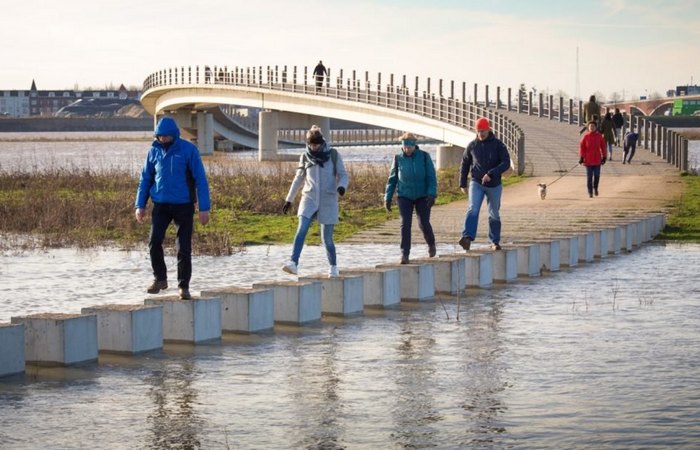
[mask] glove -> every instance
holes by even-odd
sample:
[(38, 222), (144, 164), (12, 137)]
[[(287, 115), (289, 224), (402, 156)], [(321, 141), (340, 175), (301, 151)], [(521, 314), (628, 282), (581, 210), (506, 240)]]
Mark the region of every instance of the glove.
[(584, 162), (584, 158), (582, 157), (580, 157), (579, 162), (579, 164), (583, 164)]
[(387, 212), (391, 212), (392, 208), (390, 199), (385, 202), (385, 208)]
[(435, 197), (431, 196), (428, 196), (427, 199), (427, 205), (430, 209), (435, 203)]
[(601, 165), (605, 165), (607, 159), (605, 158), (607, 157), (603, 157), (601, 161)]
[(291, 202), (285, 202), (285, 203), (282, 209), (283, 214), (287, 214), (287, 213), (291, 207)]
[(337, 189), (337, 191), (340, 196), (344, 196), (344, 195), (346, 191), (344, 187), (343, 186), (339, 186)]

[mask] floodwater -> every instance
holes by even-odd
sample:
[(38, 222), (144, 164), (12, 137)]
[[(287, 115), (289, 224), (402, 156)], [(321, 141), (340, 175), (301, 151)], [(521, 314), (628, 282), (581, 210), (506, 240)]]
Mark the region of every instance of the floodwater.
[[(163, 350), (132, 357), (101, 355), (98, 363), (68, 368), (27, 368), (26, 374), (0, 379), (0, 449), (55, 448), (310, 449), (447, 448), (696, 448), (700, 439), (700, 289), (697, 284), (700, 244), (656, 244), (574, 268), (487, 289), (470, 289), (459, 296), (440, 296), (432, 301), (404, 304), (392, 310), (369, 310), (356, 318), (324, 318), (320, 324), (302, 327), (275, 327), (274, 332), (247, 336), (225, 334), (221, 341), (205, 345), (166, 345)], [(0, 254), (0, 323), (13, 317), (41, 312), (77, 313), (83, 307), (112, 303), (141, 303), (151, 277), (147, 253), (139, 251), (61, 249)], [(292, 248), (285, 245), (252, 247), (228, 257), (195, 257), (192, 291), (292, 277), (279, 270)], [(71, 161), (92, 167), (114, 159), (95, 160), (97, 149), (123, 156), (117, 164), (140, 166), (147, 142), (73, 143), (69, 144), (0, 142), (0, 168), (32, 162), (27, 153), (17, 158), (17, 145), (37, 144), (34, 161)], [(397, 245), (337, 245), (340, 270), (397, 261)], [(308, 245), (301, 256), (301, 275), (326, 272), (324, 249)], [(390, 158), (394, 149), (374, 149), (374, 159)], [(175, 258), (167, 257), (171, 280), (175, 278)], [(428, 252), (424, 244), (414, 246), (415, 256)], [(453, 246), (438, 246), (438, 253), (454, 252)], [(58, 154), (78, 152), (64, 160)]]
[[(225, 335), (220, 342), (198, 346), (166, 345), (164, 350), (133, 357), (101, 355), (98, 363), (72, 368), (28, 368), (25, 375), (0, 379), (0, 447), (4, 449), (49, 448), (479, 448), (694, 448), (700, 440), (700, 290), (697, 285), (700, 245), (652, 244), (625, 255), (618, 255), (560, 272), (481, 290), (473, 288), (458, 297), (441, 297), (346, 319), (325, 317), (320, 324), (306, 327), (276, 327), (274, 332), (249, 336)], [(78, 312), (81, 307), (107, 303), (139, 303), (145, 296), (142, 290), (149, 279), (147, 255), (135, 252), (54, 250), (1, 257), (0, 320), (36, 311)], [(193, 290), (289, 276), (278, 270), (290, 247), (257, 247), (233, 256), (195, 258)], [(340, 246), (338, 251), (342, 267), (362, 267), (397, 259), (394, 246)], [(301, 268), (305, 273), (325, 270), (323, 250), (316, 246), (305, 249)]]

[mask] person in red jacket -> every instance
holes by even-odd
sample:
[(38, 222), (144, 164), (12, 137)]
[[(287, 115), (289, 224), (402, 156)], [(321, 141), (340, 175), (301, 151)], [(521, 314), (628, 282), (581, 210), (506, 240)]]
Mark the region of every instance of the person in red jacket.
[(599, 185), (601, 165), (606, 164), (606, 141), (602, 134), (597, 131), (597, 121), (589, 121), (587, 124), (588, 130), (581, 138), (579, 146), (579, 164), (586, 166), (587, 178), (587, 187), (589, 195), (592, 198), (594, 194), (599, 195), (598, 187)]

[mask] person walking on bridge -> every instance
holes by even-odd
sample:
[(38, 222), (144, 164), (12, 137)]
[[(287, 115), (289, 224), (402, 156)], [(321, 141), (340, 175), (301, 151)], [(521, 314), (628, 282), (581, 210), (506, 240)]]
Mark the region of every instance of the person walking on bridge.
[(316, 90), (319, 91), (323, 84), (324, 76), (328, 76), (328, 72), (321, 60), (320, 60), (314, 69), (313, 73), (316, 85)]
[(466, 252), (470, 250), (471, 242), (476, 238), (479, 214), (485, 196), (487, 200), (489, 219), (489, 236), (492, 250), (500, 250), (501, 229), (500, 208), (502, 189), (502, 174), (508, 170), (511, 166), (510, 156), (504, 143), (495, 137), (487, 118), (479, 118), (475, 125), (477, 135), (475, 140), (469, 143), (463, 154), (460, 170), (460, 187), (463, 193), (467, 193), (467, 177), (471, 173), (471, 179), (468, 190), (468, 209), (466, 214), (464, 227), (459, 243)]
[(579, 164), (586, 166), (587, 182), (588, 197), (599, 196), (599, 185), (601, 165), (604, 165), (606, 161), (606, 143), (602, 134), (597, 131), (597, 124), (594, 120), (587, 124), (588, 130), (583, 136), (580, 141), (579, 148)]
[(339, 274), (337, 266), (336, 250), (333, 240), (334, 225), (339, 222), (339, 208), (338, 197), (344, 195), (348, 186), (348, 176), (341, 155), (327, 144), (319, 127), (314, 125), (306, 132), (306, 151), (300, 156), (299, 165), (282, 209), (283, 214), (287, 214), (298, 191), (303, 187), (301, 200), (297, 214), (299, 222), (294, 241), (291, 258), (281, 269), (290, 274), (297, 274), (299, 261), (307, 233), (313, 220), (317, 219), (320, 225), (321, 239), (325, 247), (329, 266), (329, 277), (337, 277)]
[(168, 288), (166, 267), (163, 250), (163, 241), (170, 222), (175, 222), (177, 242), (177, 273), (180, 299), (191, 299), (189, 288), (192, 270), (191, 253), (191, 242), (193, 231), (193, 217), (195, 209), (195, 202), (199, 202), (199, 222), (205, 226), (209, 221), (210, 201), (209, 188), (204, 166), (197, 148), (194, 144), (180, 138), (180, 132), (173, 118), (164, 117), (157, 123), (154, 133), (155, 137), (147, 156), (141, 174), (135, 201), (135, 216), (138, 223), (143, 223), (147, 201), (150, 197), (153, 203), (152, 220), (149, 241), (150, 258), (155, 281), (146, 289), (149, 294), (156, 294)]
[(429, 248), (429, 256), (433, 258), (436, 254), (436, 242), (433, 229), (430, 223), (430, 214), (437, 195), (437, 180), (435, 168), (430, 155), (418, 147), (416, 135), (409, 133), (404, 133), (400, 138), (402, 145), (401, 152), (394, 157), (385, 189), (385, 207), (387, 211), (391, 211), (392, 199), (396, 191), (401, 221), (400, 227), (401, 231), (400, 247), (402, 252), (400, 264), (408, 264), (411, 248), (412, 220), (414, 209), (419, 221), (419, 227)]

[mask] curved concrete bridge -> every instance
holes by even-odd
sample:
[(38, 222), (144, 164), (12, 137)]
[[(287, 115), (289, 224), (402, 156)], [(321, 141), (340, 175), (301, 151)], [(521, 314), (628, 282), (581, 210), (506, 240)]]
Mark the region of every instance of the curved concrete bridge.
[(431, 80), (427, 78), (425, 90), (416, 77), (414, 88), (409, 90), (405, 76), (397, 86), (392, 74), (386, 84), (382, 84), (382, 75), (378, 74), (377, 84), (371, 83), (367, 72), (364, 80), (358, 79), (354, 71), (352, 77), (345, 80), (342, 74), (334, 80), (327, 79), (325, 85), (318, 87), (310, 81), (305, 67), (303, 77), (298, 77), (296, 66), (293, 71), (257, 68), (214, 69), (213, 73), (221, 74), (214, 78), (202, 67), (166, 69), (152, 74), (145, 81), (141, 101), (145, 109), (155, 116), (166, 113), (176, 118), (180, 124), (190, 125), (195, 117), (199, 134), (198, 143), (203, 153), (209, 153), (213, 148), (214, 116), (209, 112), (218, 106), (231, 104), (261, 108), (266, 110), (259, 115), (259, 160), (277, 160), (277, 131), (282, 128), (306, 128), (315, 123), (328, 130), (328, 118), (332, 117), (399, 130), (407, 130), (445, 143), (438, 152), (438, 168), (453, 165), (459, 161), (464, 147), (474, 136), (474, 124), (479, 117), (489, 117), (495, 131), (508, 147), (519, 174), (524, 170), (522, 154), (524, 135), (516, 124), (499, 112), (466, 100), (466, 84), (462, 82), (460, 99), (455, 96), (455, 83), (450, 83), (449, 93), (445, 92), (440, 79), (437, 92), (431, 91)]

